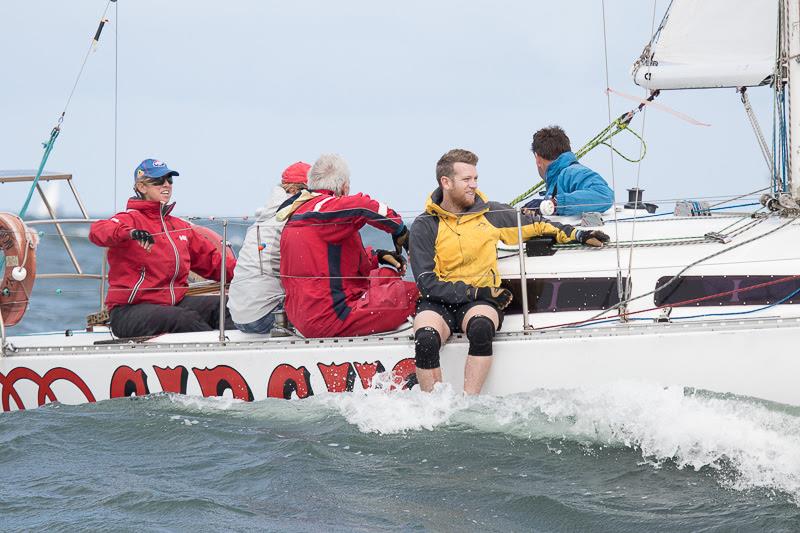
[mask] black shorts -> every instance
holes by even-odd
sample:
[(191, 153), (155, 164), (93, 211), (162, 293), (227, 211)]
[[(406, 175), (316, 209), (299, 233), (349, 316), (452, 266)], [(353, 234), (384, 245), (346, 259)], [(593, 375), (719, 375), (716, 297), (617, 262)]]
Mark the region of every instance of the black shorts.
[(477, 305), (488, 305), (494, 308), (498, 315), (498, 331), (502, 326), (504, 316), (503, 312), (490, 302), (482, 300), (473, 301), (462, 304), (447, 304), (428, 300), (421, 298), (417, 301), (416, 312), (418, 314), (423, 311), (433, 311), (442, 316), (450, 329), (451, 333), (457, 333), (462, 331), (460, 326), (468, 310)]

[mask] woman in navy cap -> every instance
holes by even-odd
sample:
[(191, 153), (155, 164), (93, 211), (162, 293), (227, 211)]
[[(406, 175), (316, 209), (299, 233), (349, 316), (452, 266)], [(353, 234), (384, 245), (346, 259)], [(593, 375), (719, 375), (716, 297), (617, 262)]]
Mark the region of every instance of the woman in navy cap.
[[(112, 332), (119, 337), (151, 336), (166, 333), (214, 330), (219, 327), (219, 299), (212, 296), (186, 296), (189, 270), (193, 271), (205, 278), (219, 280), (221, 276), (222, 257), (219, 250), (212, 241), (200, 235), (192, 224), (170, 214), (176, 204), (170, 202), (173, 190), (173, 177), (180, 175), (160, 160), (146, 158), (134, 171), (134, 196), (128, 200), (127, 210), (92, 225), (89, 238), (94, 244), (108, 248), (109, 286), (106, 305), (109, 310)], [(226, 262), (227, 279), (231, 279), (236, 262), (232, 259)], [(226, 326), (233, 327), (230, 317), (226, 316)]]

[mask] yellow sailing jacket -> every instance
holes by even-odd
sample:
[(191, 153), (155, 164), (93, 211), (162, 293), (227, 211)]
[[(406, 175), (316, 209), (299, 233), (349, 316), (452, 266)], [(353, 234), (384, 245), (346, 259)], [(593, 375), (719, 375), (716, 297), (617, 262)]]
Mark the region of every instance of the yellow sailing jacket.
[[(441, 208), (442, 192), (438, 187), (427, 200), (425, 212), (415, 219), (410, 231), (410, 263), (422, 298), (453, 304), (462, 304), (474, 299), (474, 287), (498, 287), (501, 282), (497, 267), (497, 240), (509, 244), (518, 244), (517, 216), (514, 207), (489, 200), (478, 190), (474, 205), (465, 213), (455, 214)], [(523, 240), (541, 236), (553, 236), (558, 243), (568, 243), (576, 241), (579, 233), (574, 227), (553, 222), (539, 216), (522, 215), (522, 232)]]

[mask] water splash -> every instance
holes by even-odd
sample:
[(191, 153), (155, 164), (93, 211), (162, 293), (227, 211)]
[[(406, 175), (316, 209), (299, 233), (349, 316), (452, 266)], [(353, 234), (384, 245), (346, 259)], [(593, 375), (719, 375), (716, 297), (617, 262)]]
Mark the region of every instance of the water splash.
[(720, 472), (719, 481), (736, 490), (763, 488), (786, 492), (800, 505), (800, 416), (793, 410), (746, 399), (685, 392), (682, 387), (663, 387), (651, 384), (626, 382), (606, 386), (569, 390), (544, 390), (505, 397), (466, 397), (441, 384), (431, 395), (415, 391), (395, 391), (379, 388), (364, 392), (321, 397), (318, 401), (336, 410), (349, 422), (365, 433), (390, 434), (433, 429), (438, 427), (504, 434), (519, 438), (538, 440), (562, 439), (590, 446), (626, 447), (639, 451), (645, 461), (657, 467), (668, 461), (680, 468), (702, 469), (709, 468)]

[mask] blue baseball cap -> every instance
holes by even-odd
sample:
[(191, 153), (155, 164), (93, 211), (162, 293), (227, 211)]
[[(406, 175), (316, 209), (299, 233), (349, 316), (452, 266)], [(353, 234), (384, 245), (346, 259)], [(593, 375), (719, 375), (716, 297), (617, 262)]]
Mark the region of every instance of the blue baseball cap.
[(146, 159), (137, 166), (134, 172), (134, 177), (135, 181), (144, 178), (159, 178), (170, 175), (173, 176), (178, 176), (179, 172), (169, 169), (165, 162), (155, 159)]

